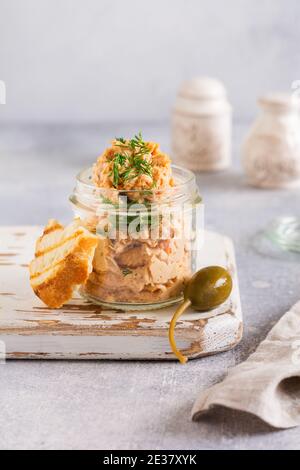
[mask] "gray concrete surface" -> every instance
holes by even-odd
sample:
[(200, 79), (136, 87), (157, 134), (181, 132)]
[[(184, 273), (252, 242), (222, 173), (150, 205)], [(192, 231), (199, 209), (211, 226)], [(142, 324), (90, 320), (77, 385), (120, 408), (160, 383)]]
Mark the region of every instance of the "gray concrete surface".
[[(239, 164), (239, 147), (246, 130), (245, 126), (239, 125), (234, 128), (234, 165), (231, 170), (218, 174), (198, 175), (198, 182), (206, 204), (206, 226), (220, 231), (232, 237), (235, 243), (245, 324), (244, 338), (236, 350), (188, 363), (186, 368), (177, 363), (133, 362), (80, 362), (12, 361), (0, 366), (0, 449), (78, 449), (82, 448), (117, 449), (300, 449), (300, 429), (275, 431), (253, 417), (226, 410), (221, 410), (197, 423), (190, 422), (190, 410), (199, 391), (221, 379), (228, 368), (245, 359), (265, 336), (271, 327), (292, 304), (299, 300), (300, 258), (290, 261), (260, 255), (252, 247), (253, 236), (274, 216), (300, 213), (300, 191), (260, 191), (246, 186)], [(14, 127), (0, 126), (0, 210), (2, 224), (44, 224), (50, 216), (67, 221), (71, 215), (67, 198), (72, 188), (76, 172), (93, 161), (112, 135), (127, 135), (142, 128), (146, 137), (156, 139), (168, 150), (168, 129), (164, 125), (121, 125), (101, 126)]]

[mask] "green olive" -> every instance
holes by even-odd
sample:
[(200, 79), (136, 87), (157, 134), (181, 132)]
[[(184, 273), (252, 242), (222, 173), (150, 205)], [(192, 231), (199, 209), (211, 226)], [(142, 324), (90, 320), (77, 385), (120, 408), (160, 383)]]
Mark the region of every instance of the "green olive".
[(215, 308), (225, 302), (231, 293), (232, 287), (232, 279), (229, 273), (225, 268), (218, 266), (210, 266), (200, 270), (192, 276), (185, 288), (184, 295), (185, 300), (190, 300), (192, 308), (198, 311), (207, 311)]
[(170, 323), (169, 332), (169, 339), (172, 350), (182, 364), (186, 363), (187, 359), (177, 348), (174, 336), (175, 325), (178, 319), (190, 305), (195, 311), (206, 311), (214, 309), (226, 301), (230, 295), (232, 290), (232, 279), (229, 273), (225, 268), (218, 266), (210, 266), (200, 270), (194, 274), (187, 284), (184, 291), (184, 301), (177, 309), (174, 314)]

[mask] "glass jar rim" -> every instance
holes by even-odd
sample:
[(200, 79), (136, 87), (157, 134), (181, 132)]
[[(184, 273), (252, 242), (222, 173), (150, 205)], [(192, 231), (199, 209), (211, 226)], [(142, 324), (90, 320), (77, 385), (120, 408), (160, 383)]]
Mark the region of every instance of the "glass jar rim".
[(171, 205), (176, 208), (184, 204), (199, 204), (202, 200), (198, 190), (194, 173), (176, 165), (172, 165), (173, 177), (175, 180), (175, 185), (169, 188), (120, 190), (113, 188), (103, 188), (95, 186), (92, 181), (92, 167), (84, 168), (77, 176), (76, 185), (70, 198), (70, 202), (74, 205), (94, 213), (97, 208), (101, 209), (108, 204), (117, 211), (123, 211), (126, 206), (126, 201), (135, 201), (135, 204), (140, 205), (146, 204), (146, 210), (149, 211), (149, 202), (153, 210), (160, 210)]

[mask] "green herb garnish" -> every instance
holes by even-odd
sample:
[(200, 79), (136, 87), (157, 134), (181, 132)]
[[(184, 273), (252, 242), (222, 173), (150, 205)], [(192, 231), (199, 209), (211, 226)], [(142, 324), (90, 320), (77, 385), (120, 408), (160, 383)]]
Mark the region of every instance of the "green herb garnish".
[(120, 173), (120, 167), (121, 167), (125, 164), (127, 157), (127, 156), (120, 153), (116, 153), (114, 156), (113, 164), (113, 168), (112, 172), (113, 176), (113, 183), (115, 187), (117, 187), (119, 183)]
[(126, 276), (132, 273), (132, 271), (128, 268), (124, 268), (122, 271), (123, 275)]
[(122, 136), (115, 139), (114, 145), (120, 148), (120, 152), (115, 153), (113, 157), (113, 167), (111, 173), (113, 177), (113, 185), (117, 188), (120, 182), (120, 180), (127, 181), (142, 175), (146, 175), (152, 178), (152, 164), (143, 157), (148, 154), (150, 149), (145, 141), (143, 140), (141, 132), (140, 132), (127, 142)]
[(126, 144), (126, 142), (125, 138), (121, 137), (117, 137), (116, 136), (115, 141), (120, 143), (122, 144)]

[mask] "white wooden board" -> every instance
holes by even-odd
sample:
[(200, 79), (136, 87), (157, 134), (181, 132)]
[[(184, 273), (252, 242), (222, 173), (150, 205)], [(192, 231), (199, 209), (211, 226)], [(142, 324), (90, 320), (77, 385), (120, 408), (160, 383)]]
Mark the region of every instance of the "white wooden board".
[[(41, 227), (24, 226), (20, 227), (0, 227), (0, 334), (1, 348), (6, 350), (6, 358), (39, 359), (175, 359), (168, 342), (168, 332), (169, 322), (175, 306), (156, 311), (128, 312), (106, 310), (90, 303), (78, 296), (59, 310), (48, 309), (32, 292), (29, 283), (28, 264), (32, 257), (35, 241), (42, 231)], [(191, 310), (184, 314), (178, 323), (176, 329), (177, 345), (190, 359), (227, 350), (235, 346), (241, 340), (243, 327), (236, 267), (232, 243), (228, 238), (213, 232), (206, 232), (204, 245), (199, 256), (199, 267), (207, 265), (222, 265), (229, 269), (233, 277), (234, 288), (230, 299), (220, 307), (209, 313), (198, 313)]]

